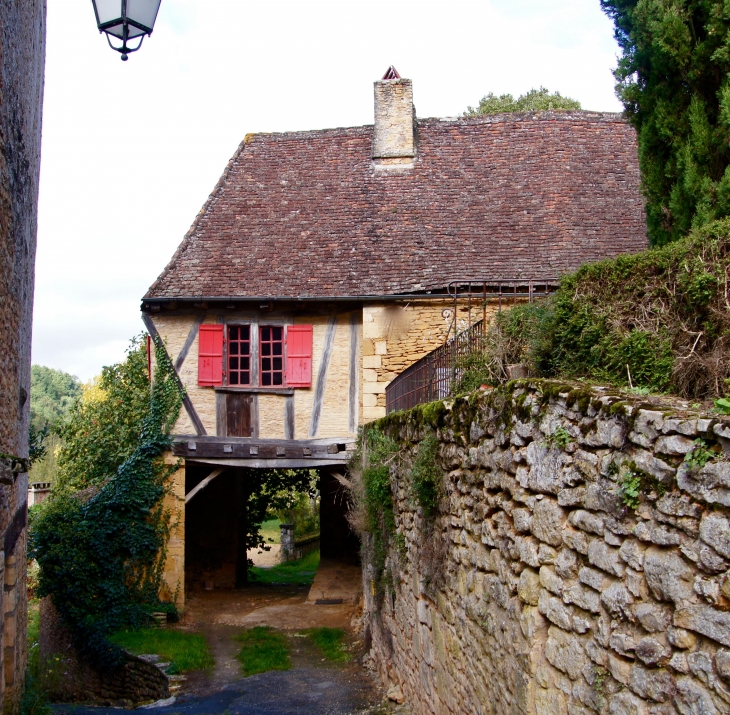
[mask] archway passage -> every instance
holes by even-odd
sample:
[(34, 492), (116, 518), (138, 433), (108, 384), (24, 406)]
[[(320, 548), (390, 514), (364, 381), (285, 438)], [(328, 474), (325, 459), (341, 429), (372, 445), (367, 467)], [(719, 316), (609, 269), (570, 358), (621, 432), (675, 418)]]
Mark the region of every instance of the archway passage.
[[(188, 461), (186, 465), (185, 491), (190, 497), (185, 510), (185, 592), (205, 590), (242, 588), (246, 583), (246, 531), (248, 516), (246, 507), (250, 494), (249, 470), (238, 467), (229, 467), (222, 470), (219, 466)], [(353, 600), (359, 584), (359, 540), (348, 523), (347, 514), (349, 506), (347, 490), (327, 467), (317, 470), (320, 496), (320, 530), (321, 568), (329, 571), (328, 581), (332, 581), (332, 575), (337, 570), (339, 584), (335, 590), (342, 591), (347, 580), (348, 600)], [(343, 579), (343, 567), (347, 567), (347, 577)], [(320, 600), (328, 598), (320, 593)], [(341, 594), (332, 599), (344, 598)]]

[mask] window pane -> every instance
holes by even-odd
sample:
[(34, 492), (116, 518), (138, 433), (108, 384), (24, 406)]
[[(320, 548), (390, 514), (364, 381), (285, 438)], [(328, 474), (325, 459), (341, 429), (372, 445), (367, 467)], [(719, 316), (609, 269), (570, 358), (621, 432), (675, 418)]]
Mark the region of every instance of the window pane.
[(273, 328), (271, 329), (273, 334), (273, 340), (277, 340), (278, 341), (282, 340), (282, 328), (278, 327), (279, 328)]
[(245, 340), (249, 340), (250, 338), (250, 326), (243, 326), (240, 328), (241, 332), (241, 339)]
[(229, 375), (229, 384), (232, 385), (238, 385), (238, 373), (232, 371)]
[(281, 371), (283, 368), (282, 362), (282, 358), (273, 358), (273, 369), (279, 371)]
[(273, 350), (273, 354), (276, 355), (282, 355), (283, 353), (283, 345), (281, 342), (277, 342), (272, 344)]
[(272, 347), (271, 343), (262, 343), (261, 346), (261, 352), (262, 356), (267, 356), (271, 355), (271, 347)]
[(271, 363), (271, 358), (262, 358), (262, 371), (266, 372), (270, 372), (272, 370)]
[(239, 345), (241, 344), (235, 341), (230, 341), (229, 346), (229, 354), (234, 355), (238, 355), (239, 351)]
[(232, 340), (238, 340), (239, 331), (239, 327), (231, 327), (229, 330), (229, 339)]
[(270, 341), (271, 339), (270, 332), (271, 334), (271, 329), (269, 328), (262, 328), (261, 331), (261, 337), (262, 341)]
[(238, 370), (239, 366), (239, 359), (236, 357), (233, 357), (229, 358), (229, 369), (232, 370)]
[(273, 378), (273, 384), (276, 385), (282, 385), (283, 383), (282, 374), (280, 373), (274, 373)]
[(250, 369), (250, 358), (248, 357), (242, 357), (240, 360), (240, 368), (246, 370)]
[(264, 386), (271, 386), (271, 374), (269, 373), (262, 373), (261, 378), (261, 384)]
[(240, 373), (241, 377), (241, 384), (249, 384), (250, 382), (250, 373), (247, 371), (243, 371)]

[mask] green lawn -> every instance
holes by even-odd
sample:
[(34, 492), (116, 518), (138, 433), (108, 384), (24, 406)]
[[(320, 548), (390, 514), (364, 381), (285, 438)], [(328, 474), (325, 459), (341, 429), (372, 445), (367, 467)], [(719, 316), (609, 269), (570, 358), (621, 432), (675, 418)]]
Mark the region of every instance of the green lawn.
[(279, 544), (281, 533), (279, 526), (281, 522), (277, 519), (271, 519), (273, 520), (266, 521), (262, 523), (260, 531), (267, 543)]
[(210, 653), (205, 639), (202, 635), (175, 630), (160, 628), (149, 628), (136, 630), (124, 630), (113, 635), (109, 640), (136, 655), (147, 654), (155, 654), (172, 664), (168, 669), (168, 673), (176, 673), (213, 668), (214, 661)]
[(285, 635), (274, 631), (269, 626), (258, 626), (246, 631), (234, 638), (242, 645), (237, 657), (246, 676), (273, 670), (289, 670), (291, 666), (289, 655), (289, 645)]
[(320, 554), (318, 550), (297, 561), (283, 563), (271, 568), (252, 567), (253, 583), (272, 584), (309, 585), (313, 582), (316, 571), (319, 564)]
[(320, 627), (301, 631), (302, 634), (307, 636), (320, 650), (327, 660), (334, 662), (346, 662), (350, 660), (350, 655), (345, 648), (345, 633), (343, 629), (338, 628)]

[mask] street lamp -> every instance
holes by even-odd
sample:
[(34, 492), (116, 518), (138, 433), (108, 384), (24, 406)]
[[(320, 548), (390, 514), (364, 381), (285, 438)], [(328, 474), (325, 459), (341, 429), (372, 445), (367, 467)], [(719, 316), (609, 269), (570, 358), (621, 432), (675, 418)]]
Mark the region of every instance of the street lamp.
[[(161, 0), (91, 0), (94, 8), (99, 31), (106, 33), (107, 39), (111, 48), (122, 54), (121, 60), (126, 61), (129, 53), (136, 51), (141, 47), (144, 36), (151, 35), (159, 8)], [(111, 40), (112, 36), (122, 41), (122, 46), (118, 47), (112, 44)], [(139, 38), (139, 43), (134, 47), (128, 47), (127, 42)]]

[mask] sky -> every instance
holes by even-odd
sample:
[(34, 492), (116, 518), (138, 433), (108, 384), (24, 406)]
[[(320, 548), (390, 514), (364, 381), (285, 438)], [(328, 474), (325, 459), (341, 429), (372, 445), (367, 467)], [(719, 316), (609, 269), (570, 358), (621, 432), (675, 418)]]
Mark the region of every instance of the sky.
[(488, 92), (518, 95), (541, 85), (579, 100), (585, 110), (620, 111), (612, 74), (618, 53), (611, 21), (601, 12), (599, 0), (372, 0), (356, 3), (328, 0), (163, 0), (153, 35), (124, 63), (97, 32), (91, 0), (49, 0), (48, 29), (32, 362), (63, 370), (87, 381), (105, 366), (122, 360), (130, 338), (143, 330), (139, 310), (141, 297), (167, 264), (243, 137), (249, 132), (301, 130), (372, 124), (374, 82), (392, 65), (413, 83), (418, 117), (457, 116)]

